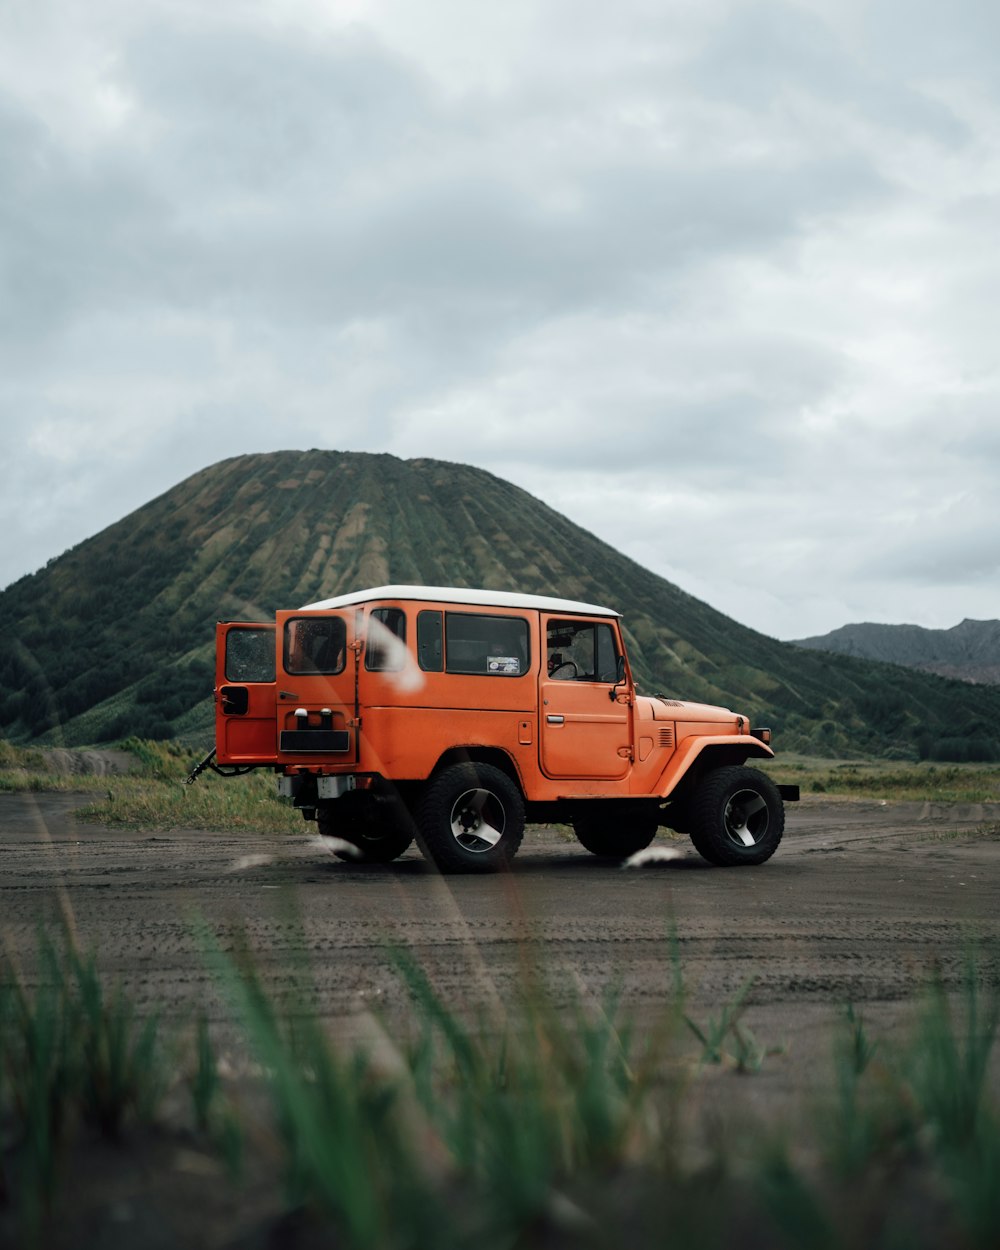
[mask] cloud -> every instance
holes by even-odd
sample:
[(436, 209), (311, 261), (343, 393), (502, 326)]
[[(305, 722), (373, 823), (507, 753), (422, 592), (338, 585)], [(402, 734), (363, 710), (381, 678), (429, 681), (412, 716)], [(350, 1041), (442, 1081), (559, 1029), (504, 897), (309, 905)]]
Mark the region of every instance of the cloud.
[(458, 1), (359, 0), (332, 7), (294, 0), (215, 4), (44, 1), (0, 14), (0, 158), (13, 175), (0, 214), (0, 406), (9, 452), (0, 468), (0, 521), (19, 536), (0, 557), (0, 584), (38, 565), (209, 463), (233, 453), (317, 445), (468, 461), (510, 477), (627, 553), (739, 619), (784, 637), (817, 633), (858, 617), (941, 625), (998, 612), (985, 581), (994, 567), (997, 371), (992, 324), (999, 278), (997, 17), (987, 5), (905, 7), (894, 0), (708, 0), (700, 5), (632, 0), (616, 11), (515, 1), (474, 15)]

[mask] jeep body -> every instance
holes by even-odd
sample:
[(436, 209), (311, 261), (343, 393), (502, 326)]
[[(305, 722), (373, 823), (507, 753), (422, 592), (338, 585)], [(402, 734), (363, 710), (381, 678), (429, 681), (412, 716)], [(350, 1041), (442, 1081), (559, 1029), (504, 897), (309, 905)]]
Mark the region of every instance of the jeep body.
[(571, 823), (584, 847), (600, 855), (623, 858), (648, 845), (661, 825), (689, 834), (702, 856), (717, 864), (755, 864), (769, 858), (781, 840), (784, 799), (798, 798), (796, 787), (778, 787), (746, 761), (771, 757), (770, 731), (725, 708), (637, 694), (624, 644), (619, 613), (606, 607), (536, 595), (445, 587), (382, 586), (276, 613), (275, 623), (227, 622), (217, 626), (215, 770), (228, 774), (265, 766), (277, 772), (279, 791), (332, 838), (343, 856), (390, 861), (417, 838), (422, 850), (445, 871), (489, 871), (505, 866), (518, 848), (526, 821)]

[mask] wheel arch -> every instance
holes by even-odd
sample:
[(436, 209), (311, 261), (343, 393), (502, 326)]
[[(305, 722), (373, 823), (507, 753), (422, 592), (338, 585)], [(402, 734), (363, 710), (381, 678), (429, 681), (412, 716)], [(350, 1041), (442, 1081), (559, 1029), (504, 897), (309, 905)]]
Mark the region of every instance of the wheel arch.
[(503, 771), (519, 791), (524, 801), (525, 793), (520, 774), (515, 762), (505, 749), (475, 745), (473, 746), (453, 747), (443, 752), (436, 762), (427, 781), (433, 781), (442, 771), (456, 764), (471, 763), (489, 764)]
[[(665, 825), (686, 833), (687, 807), (708, 773), (727, 766), (742, 766), (750, 760), (773, 758), (773, 751), (754, 738), (741, 738), (735, 741), (728, 739), (711, 743), (694, 743), (685, 760), (674, 759), (668, 769), (664, 798), (669, 804)], [(672, 824), (670, 818), (672, 812), (678, 823)]]
[(661, 793), (664, 799), (674, 800), (697, 785), (707, 772), (726, 766), (740, 766), (752, 759), (773, 759), (773, 751), (752, 737), (741, 737), (737, 739), (728, 738), (711, 741), (693, 741), (691, 748), (685, 752), (683, 744), (668, 765), (662, 780)]

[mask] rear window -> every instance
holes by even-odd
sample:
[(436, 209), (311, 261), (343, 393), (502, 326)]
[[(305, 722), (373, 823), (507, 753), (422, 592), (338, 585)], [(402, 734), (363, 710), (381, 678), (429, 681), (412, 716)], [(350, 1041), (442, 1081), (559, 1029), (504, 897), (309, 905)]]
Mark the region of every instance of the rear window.
[(346, 626), (342, 617), (292, 618), (285, 623), (283, 646), (283, 659), (285, 671), (289, 673), (302, 674), (319, 673), (334, 674), (342, 671), (345, 665), (346, 643)]
[(226, 635), (225, 650), (225, 677), (228, 682), (262, 683), (275, 681), (275, 637), (273, 628), (260, 629), (229, 629)]
[(528, 641), (529, 637), (527, 620), (515, 617), (500, 617), (449, 612), (445, 616), (445, 668), (448, 673), (475, 674), (505, 677), (517, 677), (528, 671), (529, 665)]
[(377, 608), (371, 611), (365, 654), (365, 668), (370, 671), (398, 671), (404, 667), (406, 655), (406, 618), (403, 610), (395, 608)]
[(435, 610), (424, 610), (419, 613), (417, 621), (417, 646), (418, 662), (422, 670), (432, 672), (441, 672), (443, 667), (442, 642), (442, 612)]

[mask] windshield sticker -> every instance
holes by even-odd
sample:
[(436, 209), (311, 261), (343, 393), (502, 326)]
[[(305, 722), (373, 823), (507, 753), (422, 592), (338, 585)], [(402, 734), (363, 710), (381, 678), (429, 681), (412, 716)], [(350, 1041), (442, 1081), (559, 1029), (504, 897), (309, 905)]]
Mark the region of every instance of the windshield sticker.
[(487, 670), (489, 674), (502, 675), (520, 675), (520, 661), (518, 657), (506, 656), (489, 656), (487, 660)]

